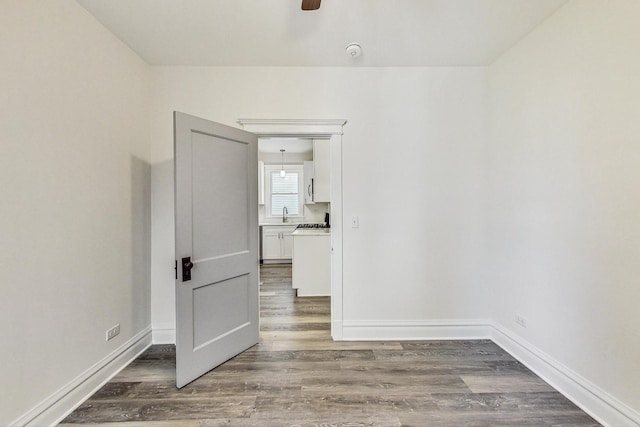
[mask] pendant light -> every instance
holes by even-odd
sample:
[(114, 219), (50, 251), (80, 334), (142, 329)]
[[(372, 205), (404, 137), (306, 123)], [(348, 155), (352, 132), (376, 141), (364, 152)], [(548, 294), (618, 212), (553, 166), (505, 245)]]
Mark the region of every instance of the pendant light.
[(286, 173), (284, 169), (284, 155), (285, 149), (280, 149), (281, 155), (281, 166), (280, 177), (284, 178), (286, 175)]

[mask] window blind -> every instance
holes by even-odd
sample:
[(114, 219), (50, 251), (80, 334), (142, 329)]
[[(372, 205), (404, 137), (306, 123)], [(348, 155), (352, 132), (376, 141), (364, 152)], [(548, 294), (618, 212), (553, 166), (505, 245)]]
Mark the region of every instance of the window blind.
[(282, 215), (283, 208), (286, 207), (289, 215), (294, 216), (300, 215), (299, 208), (299, 196), (298, 192), (299, 184), (299, 173), (287, 171), (285, 177), (281, 177), (279, 171), (277, 172), (271, 172), (271, 216), (277, 216)]

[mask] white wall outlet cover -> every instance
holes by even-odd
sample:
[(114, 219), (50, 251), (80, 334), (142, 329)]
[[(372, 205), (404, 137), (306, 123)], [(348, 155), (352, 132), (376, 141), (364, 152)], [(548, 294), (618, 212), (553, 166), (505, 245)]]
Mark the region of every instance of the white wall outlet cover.
[(527, 320), (522, 315), (516, 314), (515, 317), (515, 321), (516, 323), (524, 328), (528, 327), (527, 326)]
[(359, 228), (359, 217), (357, 216), (353, 216), (351, 222), (352, 229), (353, 228)]
[(120, 324), (118, 324), (106, 331), (106, 341), (108, 341), (112, 339), (120, 333)]

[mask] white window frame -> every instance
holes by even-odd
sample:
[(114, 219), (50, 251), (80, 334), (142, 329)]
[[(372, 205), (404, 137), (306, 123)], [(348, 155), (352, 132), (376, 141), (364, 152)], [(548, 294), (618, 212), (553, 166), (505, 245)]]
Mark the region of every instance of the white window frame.
[[(275, 172), (279, 173), (282, 167), (281, 165), (265, 165), (264, 169), (265, 171), (264, 181), (265, 185), (265, 217), (270, 218), (279, 218), (283, 215), (272, 215), (271, 212), (272, 197), (271, 188), (271, 173)], [(288, 215), (288, 218), (297, 219), (302, 219), (304, 216), (304, 200), (303, 185), (304, 187), (303, 165), (288, 165), (284, 164), (284, 170), (290, 172), (296, 172), (299, 174), (298, 179), (298, 212), (301, 214), (296, 216), (292, 215)]]

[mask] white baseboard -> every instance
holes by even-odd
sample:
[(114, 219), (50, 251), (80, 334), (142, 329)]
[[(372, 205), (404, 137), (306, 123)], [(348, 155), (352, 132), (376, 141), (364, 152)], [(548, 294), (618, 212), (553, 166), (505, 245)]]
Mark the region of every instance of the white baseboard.
[(95, 364), (16, 420), (10, 424), (13, 426), (53, 426), (57, 424), (82, 403), (144, 351), (151, 345), (151, 327), (149, 326), (137, 334), (107, 356)]
[(491, 335), (489, 320), (483, 319), (450, 319), (446, 320), (397, 320), (375, 321), (342, 321), (342, 340), (356, 341), (387, 340), (433, 340), (438, 339), (442, 340), (465, 339), (489, 339)]
[[(390, 321), (352, 321), (334, 322), (332, 329), (333, 339), (346, 341), (464, 339), (490, 339), (526, 366), (599, 422), (606, 426), (640, 426), (640, 414), (605, 391), (499, 324), (484, 319), (450, 320)], [(15, 426), (31, 426), (54, 425), (59, 422), (150, 346), (152, 344), (175, 344), (175, 329), (172, 324), (158, 324), (144, 329), (114, 351), (12, 423)]]
[(606, 426), (640, 426), (640, 414), (594, 384), (507, 329), (501, 325), (493, 322), (491, 326), (492, 334), (492, 340), (506, 351), (600, 423)]
[(334, 341), (339, 341), (343, 340), (343, 330), (342, 321), (340, 320), (332, 320), (331, 323), (331, 336)]
[(392, 340), (479, 339), (491, 339), (498, 345), (556, 389), (596, 420), (606, 426), (640, 426), (640, 414), (605, 391), (510, 331), (495, 322), (483, 319), (450, 319), (452, 320), (386, 321), (345, 321), (332, 323), (332, 335), (334, 340), (355, 341)]
[(152, 342), (154, 345), (163, 344), (176, 344), (176, 331), (174, 323), (157, 323), (152, 325)]

